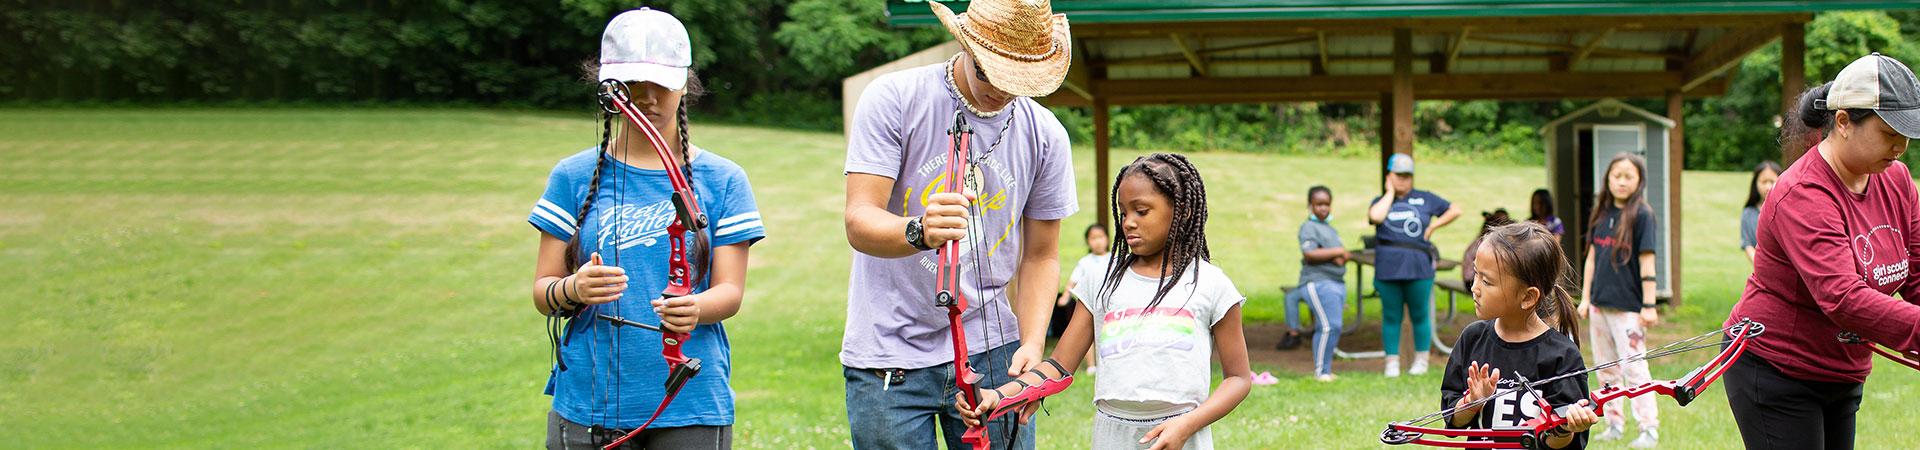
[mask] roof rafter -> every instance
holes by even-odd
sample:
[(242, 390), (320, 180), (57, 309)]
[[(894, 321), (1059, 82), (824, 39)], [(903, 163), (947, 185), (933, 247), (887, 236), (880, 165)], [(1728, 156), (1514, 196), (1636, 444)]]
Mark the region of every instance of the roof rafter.
[(1209, 77), (1207, 65), (1201, 56), (1195, 52), (1193, 46), (1188, 43), (1187, 39), (1180, 34), (1176, 33), (1170, 35), (1171, 38), (1190, 64), (1194, 71), (1202, 77)]
[(1712, 42), (1692, 58), (1683, 70), (1684, 78), (1679, 90), (1683, 92), (1689, 91), (1699, 86), (1706, 81), (1739, 64), (1746, 55), (1781, 38), (1782, 28), (1778, 26), (1769, 26), (1743, 29), (1725, 34)]
[(1444, 66), (1445, 71), (1449, 72), (1453, 72), (1460, 55), (1461, 50), (1465, 42), (1470, 35), (1473, 29), (1472, 27), (1462, 27), (1457, 34), (1451, 41), (1448, 48)]
[(1575, 52), (1568, 63), (1569, 68), (1577, 65), (1598, 49), (1601, 44), (1615, 32), (1616, 28), (1607, 28), (1598, 35), (1592, 38)]

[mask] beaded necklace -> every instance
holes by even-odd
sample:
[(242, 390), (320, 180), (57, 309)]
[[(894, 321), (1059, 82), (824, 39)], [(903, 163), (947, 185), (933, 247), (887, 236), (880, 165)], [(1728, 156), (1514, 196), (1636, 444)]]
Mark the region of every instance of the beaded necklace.
[[(943, 71), (950, 93), (969, 112), (980, 118), (993, 118), (1004, 112), (1009, 115), (1003, 123), (1001, 130), (992, 144), (976, 158), (971, 158), (970, 164), (975, 166), (975, 171), (980, 163), (985, 162), (1004, 140), (1016, 116), (1014, 111), (1018, 110), (1009, 103), (1008, 107), (989, 113), (983, 113), (968, 101), (965, 95), (961, 94), (953, 77), (953, 69), (960, 55), (957, 54), (946, 61)], [(968, 184), (974, 184), (974, 175), (969, 170)]]

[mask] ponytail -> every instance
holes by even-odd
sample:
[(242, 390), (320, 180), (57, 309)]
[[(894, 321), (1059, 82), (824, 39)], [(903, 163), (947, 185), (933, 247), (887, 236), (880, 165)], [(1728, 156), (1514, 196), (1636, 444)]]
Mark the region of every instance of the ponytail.
[[(1804, 151), (1816, 144), (1830, 131), (1835, 121), (1835, 115), (1833, 110), (1825, 108), (1824, 100), (1827, 98), (1833, 82), (1828, 82), (1805, 91), (1799, 98), (1796, 105), (1781, 121), (1782, 133), (1780, 142), (1784, 150), (1790, 153)], [(1872, 116), (1876, 113), (1871, 109), (1845, 109), (1850, 121), (1855, 122)]]
[(1581, 343), (1579, 336), (1579, 318), (1575, 316), (1576, 308), (1568, 291), (1562, 286), (1556, 284), (1547, 293), (1541, 304), (1538, 313), (1542, 318), (1558, 324), (1556, 328), (1562, 333), (1568, 335), (1578, 347)]

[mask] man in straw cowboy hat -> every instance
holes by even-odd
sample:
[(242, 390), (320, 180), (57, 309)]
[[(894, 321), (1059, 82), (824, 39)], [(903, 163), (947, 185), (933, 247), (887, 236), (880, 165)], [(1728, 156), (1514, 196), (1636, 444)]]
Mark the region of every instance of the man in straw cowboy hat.
[[(1043, 363), (1045, 335), (1059, 270), (1057, 243), (1061, 220), (1079, 211), (1067, 132), (1049, 110), (1028, 98), (1054, 92), (1067, 72), (1071, 51), (1066, 17), (1053, 13), (1047, 0), (973, 0), (965, 13), (956, 15), (944, 5), (930, 1), (932, 9), (965, 50), (944, 62), (881, 76), (863, 92), (854, 115), (846, 159), (846, 233), (854, 250), (842, 351), (848, 414), (855, 449), (926, 449), (942, 438), (949, 448), (961, 448), (964, 426), (954, 406), (952, 336), (945, 310), (932, 304), (938, 259), (933, 249), (957, 240), (962, 268), (959, 290), (969, 303), (962, 318), (971, 367), (984, 376), (977, 386), (996, 387)], [(940, 193), (951, 137), (957, 121), (971, 130), (966, 193)], [(1032, 424), (1015, 424), (1011, 414), (987, 425), (994, 448), (1033, 448)], [(1016, 276), (1028, 287), (1011, 300), (1005, 285)]]

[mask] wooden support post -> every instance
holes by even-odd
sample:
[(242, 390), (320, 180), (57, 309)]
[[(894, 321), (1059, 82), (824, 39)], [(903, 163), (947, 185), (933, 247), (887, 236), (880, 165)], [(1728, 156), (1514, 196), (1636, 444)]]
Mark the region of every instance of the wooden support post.
[(1105, 97), (1096, 97), (1093, 101), (1094, 141), (1095, 151), (1094, 155), (1096, 200), (1096, 222), (1112, 230), (1108, 220), (1110, 216), (1109, 203), (1110, 181), (1112, 177), (1109, 173), (1109, 120), (1110, 116), (1108, 102)]
[[(1802, 22), (1782, 25), (1781, 83), (1781, 118), (1789, 117), (1798, 104), (1799, 97), (1806, 89), (1804, 62), (1805, 48), (1805, 26)], [(1797, 143), (1783, 143), (1780, 164), (1784, 167), (1790, 167), (1810, 146)]]
[(1395, 29), (1393, 37), (1394, 71), (1392, 78), (1392, 115), (1394, 136), (1392, 149), (1393, 153), (1403, 153), (1411, 155), (1413, 149), (1412, 145), (1416, 132), (1413, 125), (1414, 95), (1413, 87), (1411, 29)]
[(1381, 92), (1378, 107), (1378, 116), (1380, 121), (1377, 132), (1380, 145), (1379, 160), (1380, 164), (1379, 177), (1375, 185), (1384, 185), (1388, 172), (1390, 158), (1393, 153), (1395, 136), (1393, 115), (1394, 107), (1394, 97), (1391, 91)]
[(1682, 255), (1683, 232), (1682, 181), (1684, 177), (1685, 131), (1682, 91), (1668, 91), (1666, 98), (1666, 115), (1674, 124), (1668, 135), (1668, 166), (1670, 173), (1667, 187), (1669, 211), (1667, 251), (1671, 253), (1668, 257), (1668, 286), (1671, 296), (1669, 314), (1675, 311), (1683, 304), (1682, 289)]

